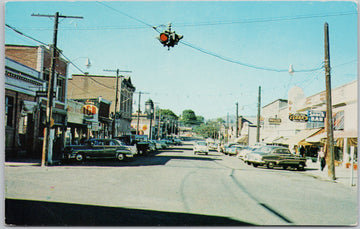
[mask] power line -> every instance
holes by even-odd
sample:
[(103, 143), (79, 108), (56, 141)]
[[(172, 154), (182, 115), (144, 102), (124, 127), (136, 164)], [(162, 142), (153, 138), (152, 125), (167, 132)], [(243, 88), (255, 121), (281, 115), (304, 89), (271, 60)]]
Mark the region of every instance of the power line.
[[(241, 62), (221, 55), (213, 52), (208, 51), (204, 49), (197, 47), (196, 46), (184, 41), (179, 42), (187, 46), (203, 53), (209, 55), (213, 56), (225, 61), (251, 68), (259, 70), (271, 71), (276, 72), (287, 72), (290, 70), (286, 69), (278, 69), (266, 67), (258, 66)], [(108, 8), (113, 10), (134, 20), (147, 26), (152, 28), (158, 32), (157, 27), (151, 25), (147, 23), (142, 20), (136, 18), (116, 9), (103, 3), (104, 2), (100, 2), (96, 1), (100, 4), (103, 5)], [(301, 70), (297, 70), (297, 72), (310, 72), (318, 70), (322, 68), (323, 67), (319, 68), (307, 69)]]
[(7, 24), (5, 24), (6, 26), (7, 27), (11, 29), (17, 33), (30, 39), (46, 46), (48, 46), (48, 44), (45, 44), (45, 43), (30, 36), (25, 34), (13, 27)]
[[(266, 22), (286, 21), (293, 20), (298, 20), (315, 18), (332, 17), (354, 15), (359, 14), (356, 12), (337, 12), (335, 13), (327, 14), (309, 15), (287, 16), (282, 17), (266, 18), (253, 18), (238, 20), (220, 21), (192, 23), (172, 23), (177, 25), (175, 27), (188, 27), (209, 26), (239, 24), (259, 23)], [(138, 19), (116, 9), (102, 2), (97, 2), (119, 13), (139, 22), (147, 26), (124, 26), (120, 27), (116, 26), (103, 26), (91, 27), (61, 28), (64, 30), (103, 30), (126, 29), (142, 29), (150, 27), (157, 28), (147, 23), (142, 20)], [(20, 27), (23, 29), (30, 30), (51, 30), (51, 28), (45, 27), (34, 27), (30, 28)]]

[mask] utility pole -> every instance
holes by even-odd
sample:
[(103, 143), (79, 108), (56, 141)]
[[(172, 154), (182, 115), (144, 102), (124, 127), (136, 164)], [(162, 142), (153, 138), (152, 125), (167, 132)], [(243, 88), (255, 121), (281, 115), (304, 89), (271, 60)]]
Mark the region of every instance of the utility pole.
[[(116, 131), (116, 124), (117, 114), (116, 116), (118, 101), (119, 101), (118, 96), (119, 76), (119, 72), (125, 72), (130, 73), (133, 71), (125, 71), (117, 69), (115, 70), (111, 70), (105, 69), (102, 71), (112, 72), (116, 72), (116, 81), (115, 98), (115, 104), (114, 113), (114, 117), (112, 125), (112, 137), (115, 137)], [(121, 80), (120, 87), (120, 106), (119, 112), (121, 109), (121, 99), (122, 81), (122, 76), (120, 76)]]
[(260, 142), (260, 115), (261, 99), (261, 86), (259, 86), (258, 97), (258, 106), (257, 121), (257, 128), (256, 141), (259, 142)]
[(332, 181), (336, 179), (335, 175), (334, 158), (334, 151), (333, 128), (332, 108), (331, 95), (331, 79), (330, 70), (331, 72), (330, 63), (330, 59), (329, 38), (328, 23), (324, 23), (324, 39), (325, 59), (324, 57), (325, 66), (326, 100), (326, 116), (327, 124), (326, 122), (327, 130), (327, 140), (326, 145), (327, 143), (327, 151), (326, 156), (328, 159), (328, 175), (331, 177)]
[(139, 133), (139, 129), (140, 115), (140, 108), (141, 94), (150, 94), (146, 92), (140, 92), (142, 91), (138, 92), (139, 96), (138, 106), (137, 117), (137, 124), (136, 135), (140, 134)]
[(238, 109), (238, 102), (236, 102), (236, 138), (238, 138), (239, 134), (239, 124)]
[[(55, 15), (49, 15), (33, 14), (30, 16), (47, 17), (49, 18), (52, 17), (56, 20), (54, 20), (54, 25), (53, 42), (51, 50), (52, 54), (51, 61), (50, 73), (48, 83), (47, 101), (46, 112), (46, 119), (44, 135), (41, 164), (42, 167), (45, 166), (45, 162), (46, 156), (49, 152), (50, 138), (50, 129), (52, 126), (51, 122), (52, 118), (53, 97), (54, 89), (55, 72), (56, 64), (56, 60), (58, 56), (57, 43), (57, 37), (59, 18), (64, 18), (83, 19), (83, 17), (75, 16), (67, 16), (59, 15), (59, 12), (56, 12)], [(48, 158), (48, 161), (51, 161), (51, 158)]]

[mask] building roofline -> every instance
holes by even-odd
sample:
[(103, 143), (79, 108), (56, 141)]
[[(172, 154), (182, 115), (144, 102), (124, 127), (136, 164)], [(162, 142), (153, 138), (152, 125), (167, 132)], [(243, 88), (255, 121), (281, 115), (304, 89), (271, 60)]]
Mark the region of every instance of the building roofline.
[(278, 99), (274, 100), (274, 101), (269, 103), (269, 104), (263, 106), (262, 108), (266, 107), (278, 101), (282, 102), (286, 102), (287, 104), (288, 100), (286, 99)]

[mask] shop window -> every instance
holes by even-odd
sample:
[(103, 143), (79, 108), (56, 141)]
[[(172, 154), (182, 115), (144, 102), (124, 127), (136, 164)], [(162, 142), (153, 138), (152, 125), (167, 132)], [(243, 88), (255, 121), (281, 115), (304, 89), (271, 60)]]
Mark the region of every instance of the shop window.
[(57, 98), (58, 100), (63, 102), (65, 101), (64, 98), (64, 81), (58, 74), (57, 78), (57, 82), (56, 86), (57, 90)]
[(6, 96), (5, 99), (5, 120), (6, 126), (11, 127), (13, 127), (14, 109), (14, 98), (9, 96)]
[(27, 130), (26, 132), (27, 129), (28, 115), (22, 115), (19, 122), (19, 134), (26, 134)]

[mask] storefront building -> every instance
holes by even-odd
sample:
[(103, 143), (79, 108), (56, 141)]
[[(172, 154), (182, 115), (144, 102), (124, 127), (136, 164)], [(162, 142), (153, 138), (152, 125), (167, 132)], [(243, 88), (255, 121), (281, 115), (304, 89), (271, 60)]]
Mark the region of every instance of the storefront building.
[[(31, 147), (32, 155), (34, 157), (41, 157), (46, 116), (47, 96), (47, 87), (50, 73), (51, 61), (51, 51), (44, 46), (5, 45), (5, 56), (8, 58), (13, 60), (38, 72), (38, 80), (41, 81), (41, 85), (31, 86), (35, 91), (35, 101), (37, 105), (36, 112), (40, 112), (36, 115), (33, 115), (31, 125), (34, 125), (33, 132), (33, 139)], [(55, 124), (51, 127), (54, 131), (54, 151), (53, 156), (55, 159), (60, 156), (60, 149), (63, 147), (65, 139), (66, 123), (66, 106), (67, 84), (67, 72), (68, 62), (62, 58), (58, 57), (56, 62), (54, 80), (54, 91), (55, 93), (53, 107), (53, 112), (52, 117)]]
[(9, 158), (21, 156), (31, 156), (34, 152), (36, 141), (35, 131), (39, 124), (38, 121), (40, 116), (36, 94), (37, 89), (43, 87), (45, 83), (40, 77), (40, 73), (38, 71), (6, 57), (5, 60), (5, 135), (5, 157)]
[[(85, 101), (89, 98), (97, 98), (101, 97), (104, 101), (108, 101), (110, 114), (109, 118), (106, 113), (98, 118), (106, 117), (101, 121), (105, 126), (100, 127), (99, 134), (105, 137), (110, 137), (114, 134), (115, 137), (131, 133), (131, 129), (130, 125), (132, 116), (133, 95), (135, 91), (135, 87), (132, 85), (130, 76), (119, 76), (117, 81), (116, 76), (90, 75), (74, 74), (70, 80), (69, 78), (68, 92), (69, 90), (68, 97), (74, 100), (80, 101)], [(114, 123), (110, 125), (111, 130), (109, 132), (105, 123), (112, 122), (114, 119)], [(92, 131), (97, 132), (96, 128), (94, 123), (94, 127)], [(116, 94), (116, 88), (118, 88), (118, 94)], [(116, 98), (118, 98), (116, 106)], [(113, 127), (115, 131), (111, 131)], [(115, 106), (117, 108), (115, 113)], [(118, 81), (118, 85), (115, 84)]]

